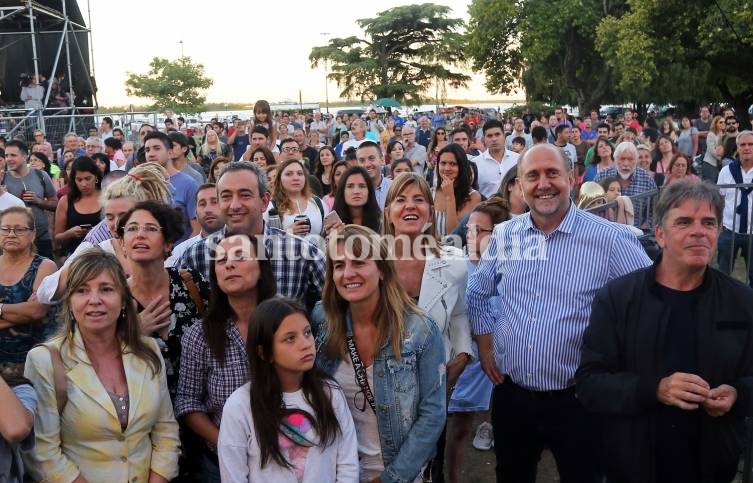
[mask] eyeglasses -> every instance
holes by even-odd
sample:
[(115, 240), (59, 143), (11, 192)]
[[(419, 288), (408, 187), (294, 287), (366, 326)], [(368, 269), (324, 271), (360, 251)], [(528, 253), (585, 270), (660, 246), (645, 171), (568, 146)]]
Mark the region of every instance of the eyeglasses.
[(464, 232), (466, 235), (471, 234), (475, 236), (476, 236), (482, 233), (492, 233), (493, 231), (492, 229), (488, 229), (482, 228), (476, 225), (466, 225), (464, 228)]
[(736, 125), (738, 124), (737, 121), (726, 121), (725, 124), (728, 125)]
[(355, 408), (362, 412), (366, 412), (367, 399), (363, 390), (364, 389), (360, 389), (359, 391), (354, 394), (353, 404)]
[(160, 226), (152, 224), (143, 225), (139, 225), (134, 223), (135, 224), (129, 224), (124, 227), (124, 232), (130, 234), (138, 234), (139, 232), (143, 232), (146, 234), (151, 235), (159, 233), (163, 230)]
[(17, 236), (22, 236), (34, 230), (33, 228), (25, 227), (14, 227), (0, 226), (0, 235), (6, 236), (12, 233)]
[(292, 153), (299, 152), (299, 148), (297, 147), (285, 147), (281, 150), (284, 152), (288, 153)]

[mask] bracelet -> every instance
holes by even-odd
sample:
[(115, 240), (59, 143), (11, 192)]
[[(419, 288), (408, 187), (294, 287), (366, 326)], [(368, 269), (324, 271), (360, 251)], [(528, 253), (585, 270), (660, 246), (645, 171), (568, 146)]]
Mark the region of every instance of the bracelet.
[(4, 304), (5, 303), (0, 303), (0, 319), (2, 319), (2, 315)]

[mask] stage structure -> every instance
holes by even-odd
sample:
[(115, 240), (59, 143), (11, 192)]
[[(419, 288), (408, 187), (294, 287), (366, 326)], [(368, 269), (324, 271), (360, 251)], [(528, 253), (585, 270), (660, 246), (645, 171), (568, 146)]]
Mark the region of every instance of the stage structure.
[[(48, 141), (58, 144), (66, 131), (82, 131), (81, 127), (93, 124), (96, 110), (96, 87), (90, 57), (90, 33), (76, 0), (0, 0), (0, 133), (8, 139), (20, 135), (30, 141), (33, 129), (40, 128), (46, 131)], [(31, 76), (35, 76), (44, 88), (44, 98), (38, 108), (26, 107), (20, 96), (22, 87), (29, 83)]]

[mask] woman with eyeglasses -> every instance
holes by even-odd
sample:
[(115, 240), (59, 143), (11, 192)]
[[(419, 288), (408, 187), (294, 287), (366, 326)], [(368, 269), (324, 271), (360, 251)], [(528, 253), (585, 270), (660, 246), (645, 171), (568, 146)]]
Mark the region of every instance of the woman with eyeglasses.
[(434, 199), (436, 210), (435, 214), (437, 229), (440, 239), (454, 230), (462, 217), (481, 201), (481, 194), (472, 188), (472, 170), (465, 151), (458, 144), (449, 144), (439, 151), (437, 170), (438, 176)]
[(34, 253), (34, 244), (35, 228), (33, 216), (27, 207), (9, 207), (0, 213), (0, 247), (2, 251), (0, 258), (0, 369), (3, 373), (19, 376), (23, 374), (23, 367), (28, 351), (36, 344), (44, 340), (44, 335), (51, 332), (49, 324), (45, 324), (49, 306), (30, 300), (43, 278), (56, 271), (56, 265), (51, 261)]
[[(447, 442), (445, 453), (448, 473), (447, 480), (451, 482), (461, 481), (461, 474), (467, 442), (477, 413), (487, 413), (486, 420), (478, 426), (473, 442), (474, 447), (479, 450), (490, 450), (493, 441), (492, 428), (487, 418), (493, 385), (481, 368), (478, 358), (478, 349), (474, 342), (473, 347), (474, 361), (469, 363), (459, 378), (448, 404)], [(468, 274), (472, 274), (480, 260), (489, 243), (494, 227), (498, 224), (510, 219), (510, 211), (499, 198), (493, 197), (489, 200), (481, 203), (471, 211), (466, 228), (467, 246), (466, 255)]]
[(354, 225), (344, 225), (328, 240), (328, 255), (323, 300), (316, 306), (312, 315), (312, 327), (316, 336), (319, 368), (336, 380), (346, 396), (356, 429), (361, 482), (399, 481), (408, 482), (422, 482), (422, 473), (434, 453), (446, 416), (445, 348), (438, 328), (404, 289), (390, 257), (387, 241), (368, 228)]
[(183, 234), (181, 216), (166, 204), (153, 201), (138, 202), (119, 218), (117, 231), (126, 257), (130, 263), (129, 287), (136, 303), (143, 334), (156, 339), (164, 357), (169, 391), (173, 399), (177, 393), (182, 336), (189, 327), (202, 319), (202, 309), (210, 296), (198, 273), (190, 272), (191, 281), (187, 282), (176, 267), (164, 267), (164, 262), (176, 240)]

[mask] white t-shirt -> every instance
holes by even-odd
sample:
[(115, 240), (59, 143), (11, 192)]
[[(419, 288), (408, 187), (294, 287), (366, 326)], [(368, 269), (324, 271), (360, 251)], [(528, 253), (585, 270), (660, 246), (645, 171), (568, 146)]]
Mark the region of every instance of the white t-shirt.
[[(334, 378), (342, 388), (357, 431), (358, 452), (360, 467), (360, 482), (369, 482), (383, 474), (384, 468), (377, 418), (369, 403), (355, 379), (355, 372), (350, 357), (348, 356), (342, 360), (335, 373)], [(367, 380), (370, 388), (374, 388), (373, 373), (373, 365), (366, 368)]]
[(8, 192), (4, 192), (0, 197), (0, 212), (6, 209), (14, 206), (25, 207), (25, 203), (20, 199), (14, 195)]
[[(305, 209), (303, 210), (303, 214), (307, 215), (311, 223), (311, 230), (308, 236), (314, 239), (323, 233), (323, 216), (315, 200), (313, 198), (308, 201)], [(285, 230), (294, 223), (296, 217), (299, 213), (287, 213), (281, 216), (282, 229)], [(273, 203), (270, 202), (267, 209), (263, 217), (266, 223), (268, 222), (269, 210), (273, 207)], [(326, 203), (322, 202), (322, 206), (325, 217), (330, 210)]]
[[(232, 393), (225, 403), (218, 442), (218, 453), (222, 483), (246, 483), (250, 481), (285, 483), (299, 483), (295, 470), (302, 473), (301, 483), (336, 482), (358, 482), (359, 468), (355, 429), (345, 397), (341, 390), (333, 388), (331, 401), (341, 432), (330, 446), (324, 448), (319, 445), (303, 448), (296, 446), (290, 449), (283, 447), (282, 452), (294, 466), (294, 469), (284, 468), (272, 461), (268, 461), (267, 465), (262, 469), (260, 463), (260, 452), (250, 405), (250, 383), (246, 383)], [(304, 397), (303, 390), (292, 393), (283, 393), (283, 400), (286, 407), (301, 409), (313, 415), (313, 410)], [(288, 440), (281, 436), (280, 440)]]

